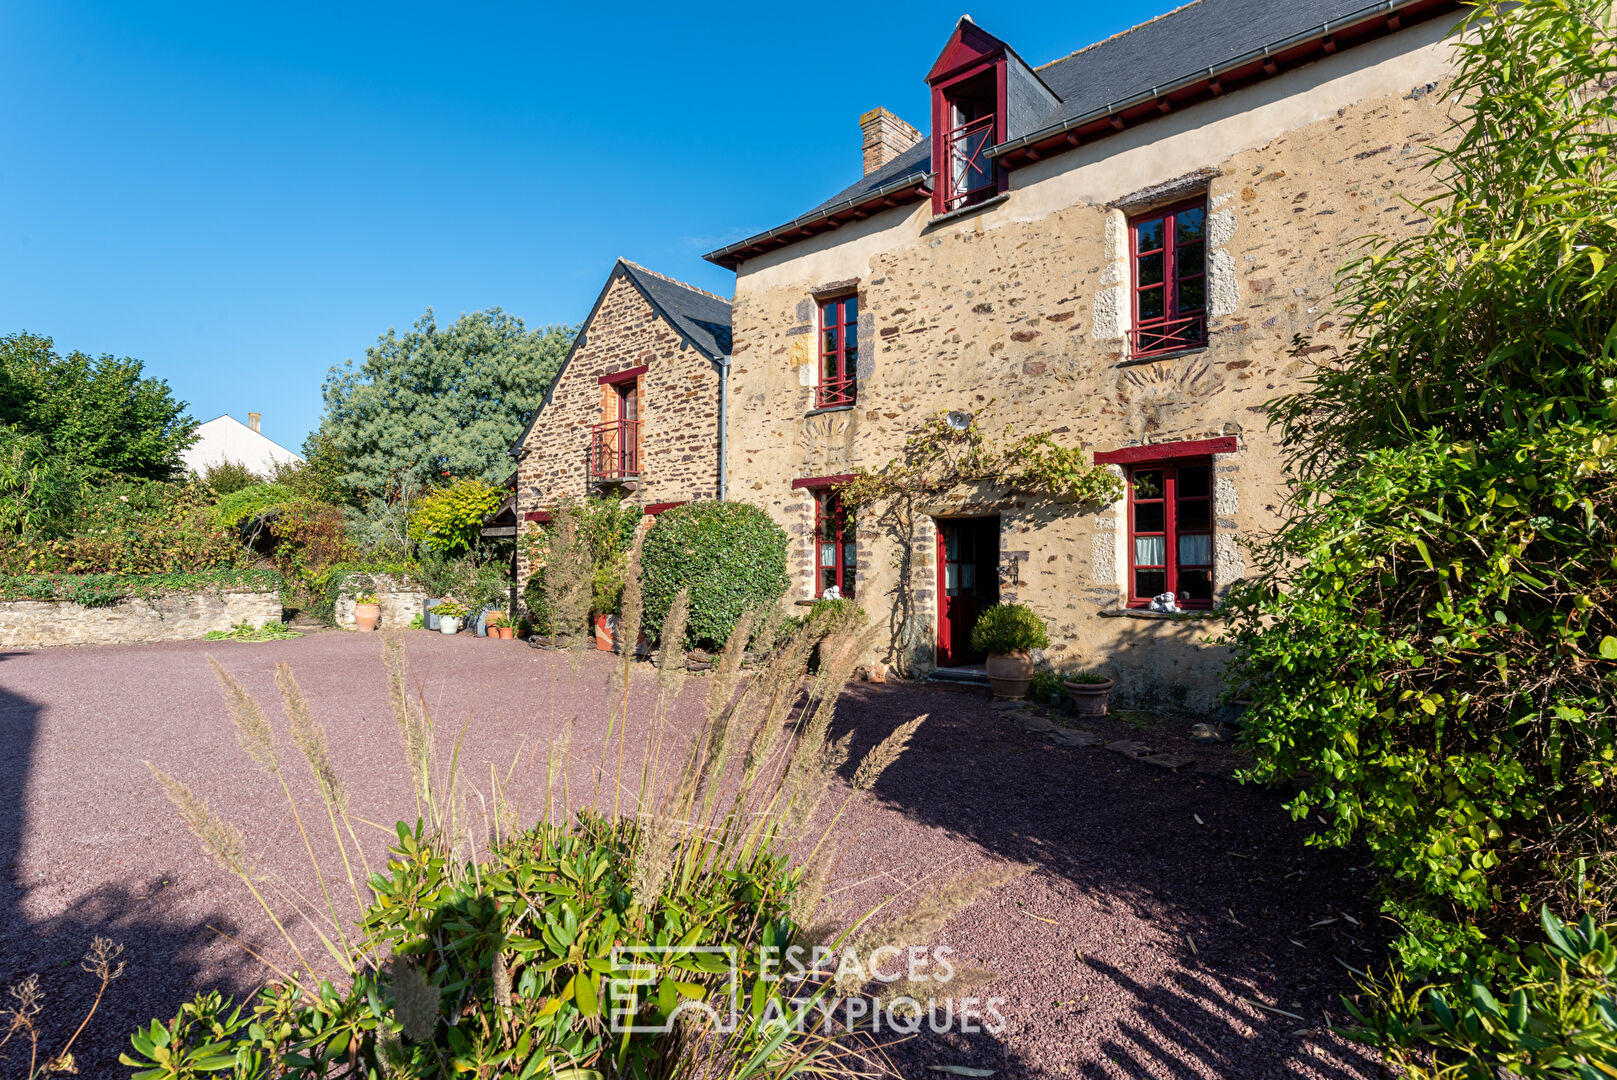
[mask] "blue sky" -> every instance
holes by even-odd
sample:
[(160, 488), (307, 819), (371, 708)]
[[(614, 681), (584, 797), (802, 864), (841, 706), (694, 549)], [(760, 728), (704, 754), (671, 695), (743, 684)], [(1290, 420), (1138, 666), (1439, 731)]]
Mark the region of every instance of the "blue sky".
[[(880, 104), (925, 127), (925, 72), (962, 12), (958, 4), (815, 6), (768, 4), (217, 3), (6, 0), (0, 10), (0, 334), (26, 329), (54, 337), (59, 348), (137, 356), (175, 389), (197, 419), (262, 411), (266, 435), (295, 448), (318, 422), (324, 372), (433, 306), (441, 320), (497, 304), (532, 325), (582, 319), (617, 255), (728, 295), (732, 276), (700, 259), (703, 252), (787, 220), (858, 178), (858, 114)], [(1033, 3), (970, 12), (1037, 65), (1173, 7), (1122, 0), (1105, 6)]]

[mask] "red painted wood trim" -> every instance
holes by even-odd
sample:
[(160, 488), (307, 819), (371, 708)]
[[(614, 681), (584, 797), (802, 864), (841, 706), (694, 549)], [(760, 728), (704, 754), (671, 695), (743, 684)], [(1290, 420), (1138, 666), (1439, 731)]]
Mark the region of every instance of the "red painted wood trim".
[(643, 514), (654, 516), (668, 510), (678, 506), (685, 505), (687, 501), (681, 500), (649, 504), (643, 508)]
[(837, 475), (801, 478), (793, 480), (791, 485), (794, 490), (805, 489), (826, 488), (853, 480), (856, 474), (839, 474)]
[(552, 520), (552, 514), (547, 511), (530, 511), (523, 514), (524, 520), (540, 523), (550, 523)]
[(1223, 453), (1232, 453), (1238, 451), (1238, 439), (1234, 437), (1222, 437), (1212, 439), (1133, 446), (1106, 452), (1097, 452), (1094, 456), (1095, 464), (1130, 464), (1191, 457), (1200, 457)]
[(647, 364), (632, 368), (600, 376), (597, 381), (601, 384), (607, 384), (624, 382), (632, 380), (646, 373), (648, 369)]

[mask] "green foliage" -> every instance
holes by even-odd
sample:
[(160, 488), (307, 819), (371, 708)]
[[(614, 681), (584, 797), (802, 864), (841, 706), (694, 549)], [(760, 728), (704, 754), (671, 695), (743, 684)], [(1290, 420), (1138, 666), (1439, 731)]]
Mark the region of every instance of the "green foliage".
[(0, 575), (0, 600), (65, 600), (87, 607), (104, 607), (132, 596), (149, 600), (177, 593), (278, 590), (282, 584), (281, 576), (275, 570), (259, 567), (223, 568), (209, 572), (144, 574), (44, 574)]
[(971, 635), (971, 646), (974, 651), (995, 654), (1001, 654), (1049, 647), (1050, 641), (1045, 623), (1028, 605), (1017, 603), (1000, 603), (983, 610), (978, 616)]
[(1029, 695), (1033, 700), (1043, 703), (1048, 701), (1053, 697), (1060, 698), (1065, 692), (1064, 681), (1058, 673), (1051, 671), (1035, 671), (1030, 684)]
[(23, 433), (0, 424), (0, 537), (34, 536), (45, 532), (71, 510), (81, 485), (80, 478), (51, 453), (43, 437)]
[(21, 333), (0, 337), (0, 424), (41, 438), (49, 455), (62, 461), (69, 472), (162, 480), (176, 476), (180, 468), (179, 453), (194, 441), (194, 423), (186, 413), (186, 403), (175, 400), (165, 381), (145, 376), (141, 361), (105, 355), (95, 359), (78, 352), (60, 356), (50, 338)]
[(257, 628), (246, 622), (238, 623), (230, 631), (209, 631), (204, 636), (205, 640), (232, 640), (248, 642), (258, 642), (294, 638), (304, 636), (299, 632), (291, 629), (279, 621), (273, 621)]
[(372, 592), (363, 592), (355, 595), (352, 599), (356, 605), (378, 605), (378, 600), (377, 595)]
[(863, 623), (867, 617), (863, 609), (854, 601), (846, 598), (828, 599), (817, 599), (810, 605), (809, 618), (825, 629), (827, 634), (833, 633), (852, 623)]
[(532, 572), (523, 588), (522, 598), (529, 622), (536, 633), (547, 636), (553, 632), (548, 593), (545, 583), (545, 571), (543, 567)]
[(1352, 334), (1342, 354), (1317, 366), (1309, 391), (1276, 403), (1284, 441), (1302, 473), (1288, 526), (1255, 553), (1259, 580), (1233, 594), (1232, 696), (1251, 699), (1244, 735), (1255, 756), (1249, 779), (1300, 784), (1293, 815), (1324, 823), (1313, 842), (1341, 846), (1360, 836), (1387, 879), (1387, 909), (1404, 928), (1396, 949), (1416, 973), (1478, 972), (1502, 963), (1542, 904), (1563, 912), (1610, 905), (1617, 889), (1617, 714), (1613, 707), (1617, 596), (1617, 425), (1612, 394), (1617, 376), (1617, 173), (1617, 132), (1611, 124), (1617, 55), (1606, 6), (1587, 0), (1531, 0), (1515, 7), (1478, 8), (1465, 29), (1454, 92), (1469, 112), (1455, 144), (1432, 162), (1436, 194), (1420, 206), (1429, 224), (1405, 240), (1374, 240), (1368, 256), (1345, 267), (1340, 304)]
[(1064, 681), (1082, 685), (1100, 685), (1111, 681), (1110, 677), (1101, 672), (1093, 670), (1083, 670), (1074, 672), (1066, 675)]
[(686, 644), (716, 646), (726, 641), (740, 616), (749, 609), (772, 606), (786, 591), (786, 534), (762, 509), (739, 502), (695, 502), (662, 512), (645, 535), (642, 552), (642, 574), (645, 626), (660, 627), (680, 589), (689, 590), (690, 610)]
[(470, 550), (480, 539), (480, 530), (487, 516), (499, 506), (505, 496), (503, 490), (476, 477), (457, 480), (447, 486), (430, 490), (418, 498), (412, 508), (409, 524), (410, 537), (437, 552), (452, 554)]
[(227, 496), (247, 488), (265, 483), (265, 478), (253, 472), (245, 465), (239, 462), (225, 460), (208, 466), (203, 469), (200, 478), (215, 494), (221, 497)]
[(1598, 927), (1587, 914), (1575, 925), (1566, 925), (1544, 907), (1539, 914), (1547, 944), (1532, 946), (1517, 960), (1514, 971), (1489, 983), (1467, 980), (1455, 1005), (1438, 989), (1412, 990), (1404, 978), (1394, 974), (1384, 983), (1372, 982), (1364, 988), (1379, 1008), (1369, 1012), (1347, 1004), (1360, 1027), (1342, 1033), (1385, 1049), (1408, 1080), (1491, 1080), (1504, 1075), (1525, 1080), (1580, 1080), (1617, 1074), (1617, 950), (1612, 941), (1613, 926)]
[(270, 479), (275, 483), (291, 489), (296, 495), (309, 501), (343, 505), (353, 501), (353, 492), (343, 479), (348, 468), (332, 438), (323, 431), (316, 431), (306, 438), (301, 451), (302, 462), (278, 462), (274, 464)]
[(445, 599), (435, 606), (433, 610), (439, 617), (464, 618), (470, 613), (467, 606), (453, 599)]
[(344, 464), (343, 482), (363, 493), (386, 493), (405, 481), (432, 482), (446, 476), (476, 477), (493, 484), (501, 483), (512, 469), (508, 453), (530, 415), (539, 407), (573, 339), (574, 328), (555, 325), (529, 332), (519, 320), (496, 308), (464, 315), (442, 330), (430, 309), (402, 336), (390, 330), (368, 349), (362, 366), (333, 367), (323, 387), (326, 412), (320, 429), (332, 455)]
[(289, 487), (280, 484), (258, 483), (224, 494), (215, 506), (212, 515), (214, 522), (222, 528), (238, 528), (268, 511), (291, 502), (298, 497)]
[(787, 914), (796, 879), (782, 857), (769, 851), (704, 864), (643, 905), (636, 897), (650, 846), (637, 823), (583, 814), (567, 827), (542, 825), (514, 839), (476, 869), (460, 873), (421, 832), (401, 825), (387, 872), (370, 878), (376, 899), (363, 915), (364, 934), (392, 960), (385, 975), (362, 969), (347, 990), (324, 984), (316, 995), (272, 985), (242, 1007), (214, 992), (200, 995), (167, 1024), (157, 1022), (137, 1031), (123, 1060), (140, 1080), (174, 1080), (217, 1069), (246, 1080), (318, 1077), (357, 1065), (358, 1075), (421, 1078), (454, 1075), (558, 1078), (667, 1076), (683, 1052), (677, 1038), (648, 1031), (616, 1036), (602, 1022), (609, 1003), (603, 974), (611, 971), (613, 951), (658, 947), (650, 982), (633, 1002), (637, 1026), (653, 1028), (685, 1001), (726, 997), (730, 970), (719, 948), (736, 950), (741, 1001), (756, 997), (757, 1012), (743, 1011), (742, 1030), (703, 1050), (735, 1061), (724, 1075), (791, 1075), (771, 1059), (786, 1038), (758, 1019), (768, 999), (790, 1016), (775, 983), (759, 979), (762, 949), (784, 949), (797, 939), (798, 929)]

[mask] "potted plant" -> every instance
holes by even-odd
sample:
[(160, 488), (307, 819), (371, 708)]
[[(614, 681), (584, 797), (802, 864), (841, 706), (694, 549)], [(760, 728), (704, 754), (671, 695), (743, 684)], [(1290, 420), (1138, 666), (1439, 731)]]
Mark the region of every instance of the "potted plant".
[(1047, 648), (1050, 643), (1047, 629), (1042, 619), (1027, 605), (1018, 603), (993, 605), (980, 613), (971, 635), (971, 645), (974, 651), (987, 653), (986, 674), (996, 697), (1020, 701), (1026, 694), (1035, 672), (1031, 650)]
[(467, 614), (467, 610), (464, 606), (453, 600), (444, 600), (433, 610), (438, 618), (440, 633), (452, 636), (460, 631), (463, 620)]
[(514, 633), (510, 618), (506, 613), (496, 611), (487, 613), (487, 624), (489, 635), (500, 639), (511, 639)]
[(355, 596), (354, 600), (355, 604), (353, 613), (356, 629), (366, 632), (375, 631), (379, 625), (380, 617), (380, 608), (377, 596), (372, 593), (363, 593)]
[(1064, 686), (1077, 716), (1100, 717), (1107, 715), (1109, 695), (1114, 685), (1114, 680), (1097, 671), (1087, 670), (1073, 673), (1065, 678)]

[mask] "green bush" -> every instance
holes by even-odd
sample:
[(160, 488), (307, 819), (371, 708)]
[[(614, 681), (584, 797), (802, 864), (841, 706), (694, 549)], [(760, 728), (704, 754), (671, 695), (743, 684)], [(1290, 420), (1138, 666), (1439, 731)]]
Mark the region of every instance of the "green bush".
[(69, 512), (55, 520), (49, 536), (39, 535), (0, 545), (0, 573), (141, 574), (198, 572), (247, 564), (253, 560), (234, 531), (217, 525), (212, 519), (213, 493), (204, 484), (151, 481), (112, 481), (79, 488)]
[(648, 636), (660, 627), (680, 589), (688, 589), (691, 602), (686, 644), (710, 647), (722, 645), (744, 611), (774, 604), (786, 591), (786, 533), (760, 508), (737, 502), (695, 502), (662, 512), (643, 541), (642, 570), (645, 619)]
[(1586, 914), (1577, 925), (1567, 925), (1543, 907), (1539, 916), (1547, 944), (1531, 946), (1518, 960), (1514, 972), (1489, 984), (1473, 978), (1465, 983), (1454, 1003), (1437, 988), (1413, 989), (1396, 973), (1385, 982), (1366, 985), (1371, 1008), (1345, 1003), (1360, 1027), (1343, 1031), (1347, 1036), (1383, 1048), (1408, 1080), (1493, 1080), (1501, 1075), (1528, 1080), (1576, 1080), (1617, 1075), (1617, 948), (1612, 941), (1613, 926), (1598, 927)]
[(1053, 697), (1061, 697), (1065, 692), (1065, 686), (1062, 678), (1058, 673), (1051, 671), (1036, 671), (1030, 683), (1029, 694), (1030, 698), (1041, 703), (1046, 703)]
[(1049, 647), (1050, 641), (1044, 622), (1028, 605), (1016, 603), (1003, 603), (989, 607), (980, 613), (971, 635), (971, 646), (974, 651), (995, 654), (1001, 654)]
[(552, 630), (548, 592), (545, 585), (545, 571), (541, 567), (531, 574), (524, 586), (522, 597), (527, 616), (534, 632), (546, 636), (551, 634)]
[(275, 570), (259, 567), (225, 568), (200, 573), (136, 574), (64, 574), (0, 575), (0, 600), (32, 599), (37, 600), (65, 600), (87, 607), (103, 607), (133, 596), (150, 600), (164, 595), (193, 592), (268, 591), (281, 589), (283, 578)]
[(1093, 670), (1084, 670), (1071, 673), (1066, 676), (1066, 681), (1082, 685), (1099, 685), (1111, 681), (1110, 677), (1102, 672)]
[(253, 486), (264, 484), (267, 479), (252, 472), (244, 463), (225, 460), (205, 467), (202, 472), (200, 478), (217, 496), (224, 497)]
[(267, 483), (258, 483), (236, 490), (220, 498), (213, 511), (213, 521), (223, 528), (237, 528), (272, 508), (291, 502), (297, 497), (290, 488), (282, 485)]
[(497, 508), (506, 496), (503, 490), (480, 479), (464, 477), (445, 487), (432, 490), (419, 497), (411, 508), (409, 531), (411, 538), (437, 552), (451, 554), (469, 551), (479, 543), (481, 529), (487, 516)]

